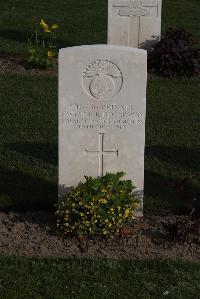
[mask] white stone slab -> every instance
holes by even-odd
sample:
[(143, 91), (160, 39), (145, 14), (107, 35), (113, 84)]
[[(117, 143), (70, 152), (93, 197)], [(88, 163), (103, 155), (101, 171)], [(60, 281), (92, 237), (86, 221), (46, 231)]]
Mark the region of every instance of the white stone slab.
[(126, 179), (131, 179), (136, 187), (141, 199), (143, 195), (144, 173), (145, 121), (146, 99), (147, 58), (146, 51), (122, 46), (93, 45), (61, 49), (59, 53), (59, 178), (60, 192), (67, 187), (73, 186), (84, 180), (84, 175), (95, 177), (101, 176), (109, 172), (115, 173), (119, 171), (126, 172)]
[(160, 40), (161, 32), (161, 14), (162, 0), (108, 0), (108, 44), (115, 45), (120, 45), (133, 47), (147, 49), (151, 48), (156, 42)]

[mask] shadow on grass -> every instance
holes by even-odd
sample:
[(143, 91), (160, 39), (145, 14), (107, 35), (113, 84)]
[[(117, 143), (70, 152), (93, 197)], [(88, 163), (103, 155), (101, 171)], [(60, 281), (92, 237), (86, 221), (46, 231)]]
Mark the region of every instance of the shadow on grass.
[(58, 164), (58, 147), (57, 143), (11, 143), (13, 144), (9, 144), (8, 146), (10, 150), (18, 152), (18, 153), (26, 155), (31, 156), (45, 162), (50, 163), (56, 165)]
[[(19, 210), (52, 210), (57, 200), (57, 184), (43, 179), (32, 176), (16, 170), (8, 169), (4, 167), (0, 167), (0, 208)], [(186, 212), (185, 207), (185, 203), (179, 194), (172, 187), (168, 186), (173, 179), (173, 173), (168, 170), (165, 176), (157, 171), (155, 167), (149, 170), (145, 170), (144, 192), (145, 196), (144, 205), (144, 210), (157, 214), (164, 209), (169, 209), (177, 213), (181, 213)], [(149, 160), (155, 158), (167, 162), (173, 166), (176, 163), (180, 169), (180, 180), (183, 179), (182, 172), (185, 169), (191, 172), (191, 170), (196, 173), (198, 169), (198, 151), (181, 148), (173, 148), (158, 146), (146, 147), (146, 159)], [(25, 156), (29, 156), (37, 159), (41, 161), (55, 165), (58, 163), (58, 149), (56, 143), (13, 143), (8, 145), (9, 149), (17, 152)], [(199, 192), (199, 185), (195, 184), (191, 179), (187, 183), (186, 188), (188, 192)]]
[(54, 205), (57, 201), (57, 184), (43, 180), (44, 179), (34, 177), (32, 176), (16, 170), (13, 170), (0, 166), (0, 208), (4, 210), (13, 210), (17, 211), (34, 210), (45, 210), (50, 211), (54, 209)]
[(170, 178), (166, 177), (164, 177), (161, 175), (152, 171), (145, 170), (144, 181), (144, 212), (146, 211), (155, 214), (159, 213), (166, 209), (170, 209), (174, 212), (176, 212), (181, 209), (180, 213), (184, 211), (184, 204), (179, 196), (173, 192), (169, 186), (169, 184)]
[[(187, 202), (179, 192), (173, 188), (170, 184), (173, 180), (169, 176), (165, 177), (155, 172), (146, 170), (144, 180), (144, 193), (145, 197), (144, 202), (144, 211), (146, 211), (154, 214), (158, 214), (162, 213), (162, 211), (166, 210), (170, 210), (177, 214), (189, 214), (190, 210), (186, 208)], [(184, 191), (192, 198), (196, 197), (195, 194), (199, 194), (199, 186), (194, 185), (192, 181), (188, 181), (184, 187)], [(198, 201), (195, 205), (199, 210), (200, 206), (200, 202)]]
[(199, 172), (200, 158), (200, 151), (199, 149), (195, 149), (179, 147), (175, 147), (155, 146), (148, 146), (150, 147), (146, 147), (145, 152), (146, 156), (150, 159), (152, 158), (156, 158), (162, 161), (164, 161), (170, 164), (180, 166), (180, 169), (188, 170), (196, 172)]
[[(34, 40), (34, 30), (32, 31), (23, 30), (13, 29), (0, 29), (0, 38), (8, 39), (16, 42), (23, 43), (27, 43), (28, 45), (28, 40), (32, 37)], [(58, 49), (63, 48), (77, 46), (79, 46), (80, 45), (69, 41), (66, 41), (61, 38), (57, 38), (56, 42), (57, 46)], [(38, 35), (38, 37), (41, 41), (42, 40), (42, 36), (40, 35)]]
[(26, 30), (10, 29), (0, 29), (0, 37), (3, 38), (19, 42), (25, 43), (27, 42), (29, 37), (30, 37), (32, 33), (31, 32)]
[(57, 49), (67, 48), (70, 47), (80, 46), (82, 45), (78, 43), (74, 43), (69, 41), (65, 41), (61, 39), (58, 38), (57, 41)]
[[(200, 192), (200, 185), (197, 183), (194, 183), (193, 178), (196, 182), (200, 179), (199, 174), (199, 159), (200, 155), (198, 150), (179, 147), (152, 146), (150, 147), (146, 147), (145, 153), (146, 155), (146, 163), (148, 163), (148, 160), (155, 159), (166, 162), (172, 166), (172, 170), (165, 170), (166, 176), (164, 176), (156, 172), (156, 167), (151, 170), (145, 170), (144, 189), (146, 199), (146, 203), (144, 200), (144, 209), (155, 212), (160, 212), (164, 208), (172, 210), (176, 213), (188, 213), (189, 211), (185, 208), (186, 202), (183, 198), (170, 184), (174, 181), (179, 182), (184, 179), (188, 179), (183, 189), (192, 197), (193, 197)], [(175, 176), (173, 173), (174, 166), (181, 170), (178, 179), (177, 177), (177, 170)], [(184, 174), (188, 172), (188, 177)], [(200, 203), (197, 203), (198, 207)]]

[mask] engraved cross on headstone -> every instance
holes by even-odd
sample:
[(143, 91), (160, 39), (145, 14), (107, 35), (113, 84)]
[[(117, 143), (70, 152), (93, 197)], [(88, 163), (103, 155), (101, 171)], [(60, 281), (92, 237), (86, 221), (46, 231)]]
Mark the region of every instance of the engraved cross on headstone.
[[(141, 18), (146, 17), (151, 17), (152, 11), (152, 9), (156, 9), (156, 17), (158, 14), (158, 5), (154, 4), (148, 4), (150, 5), (145, 4), (140, 0), (130, 0), (130, 3), (121, 5), (120, 4), (114, 5), (113, 4), (113, 8), (117, 10), (116, 11), (117, 15), (121, 17), (127, 17), (129, 18), (128, 27), (129, 35), (130, 37), (136, 33), (136, 28), (138, 28), (137, 31), (137, 47), (141, 46), (140, 45), (141, 23)], [(128, 43), (129, 46), (136, 46), (131, 44), (131, 38)]]
[(104, 156), (107, 155), (116, 155), (114, 156), (118, 157), (118, 149), (116, 150), (104, 150), (104, 137), (105, 133), (99, 133), (99, 150), (89, 150), (85, 149), (86, 154), (91, 154), (95, 155), (98, 154), (99, 156), (99, 176), (101, 176), (101, 178), (104, 174)]

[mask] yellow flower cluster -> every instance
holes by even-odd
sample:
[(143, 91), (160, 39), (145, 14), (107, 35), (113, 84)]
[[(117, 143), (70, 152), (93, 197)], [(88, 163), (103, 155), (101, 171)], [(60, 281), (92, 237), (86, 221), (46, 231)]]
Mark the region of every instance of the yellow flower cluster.
[(105, 198), (101, 198), (99, 201), (99, 203), (106, 204), (108, 202)]
[(47, 55), (50, 59), (51, 58), (55, 56), (54, 52), (53, 52), (49, 50), (47, 53)]
[[(97, 227), (101, 227), (103, 235), (111, 235), (119, 232), (120, 227), (129, 219), (134, 218), (134, 213), (139, 204), (134, 204), (131, 206), (119, 207), (121, 206), (112, 206), (110, 207), (106, 205), (108, 201), (104, 198), (100, 198), (98, 202), (106, 206), (105, 211), (106, 218), (99, 212), (98, 208), (98, 204), (94, 203), (96, 197), (93, 197), (91, 203), (86, 203), (82, 200), (76, 201), (71, 204), (72, 211), (66, 210), (63, 217), (65, 223), (64, 225), (65, 229), (65, 233), (74, 233), (78, 232), (79, 234), (89, 232), (87, 233), (92, 234), (99, 229)], [(70, 214), (76, 213), (76, 222)], [(58, 222), (58, 227), (60, 226), (60, 222)]]
[(45, 31), (43, 32), (51, 33), (53, 29), (54, 30), (57, 30), (59, 27), (59, 25), (57, 24), (52, 25), (51, 27), (42, 19), (41, 18), (40, 24), (41, 28)]
[(134, 218), (135, 212), (139, 206), (139, 201), (129, 192), (130, 188), (120, 187), (116, 190), (111, 185), (103, 183), (98, 190), (97, 184), (93, 186), (89, 178), (88, 178), (91, 188), (90, 190), (88, 186), (83, 184), (72, 190), (72, 192), (66, 193), (66, 196), (64, 200), (64, 205), (60, 205), (57, 212), (58, 218), (59, 218), (58, 227), (62, 229), (65, 234), (82, 235), (95, 235), (112, 236), (119, 233), (120, 228)]

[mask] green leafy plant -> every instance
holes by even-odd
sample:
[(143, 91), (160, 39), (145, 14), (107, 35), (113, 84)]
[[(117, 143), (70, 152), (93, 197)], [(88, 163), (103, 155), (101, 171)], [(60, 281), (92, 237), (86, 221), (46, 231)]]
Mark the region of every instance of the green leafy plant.
[(45, 69), (49, 67), (53, 66), (53, 59), (57, 54), (56, 45), (57, 33), (59, 26), (58, 24), (49, 25), (42, 19), (41, 18), (40, 24), (36, 26), (35, 33), (33, 34), (29, 40), (28, 47), (27, 52), (28, 50), (28, 55), (27, 62), (29, 67), (36, 68)]
[(120, 180), (126, 174), (122, 172), (119, 172), (115, 174), (108, 173), (104, 176), (99, 178), (85, 177), (86, 181), (80, 184), (66, 193), (62, 199), (58, 203), (56, 215), (58, 219), (57, 224), (59, 231), (64, 235), (74, 235), (81, 236), (85, 235), (90, 236), (111, 236), (119, 233), (120, 229), (134, 218), (136, 210), (140, 207), (140, 202), (132, 192), (135, 188), (130, 180)]
[(188, 32), (182, 28), (168, 28), (168, 29), (163, 39), (156, 45), (152, 51), (148, 56), (148, 70), (153, 73), (163, 76), (167, 77), (182, 76), (200, 76), (200, 49), (195, 47), (195, 40), (192, 34)]

